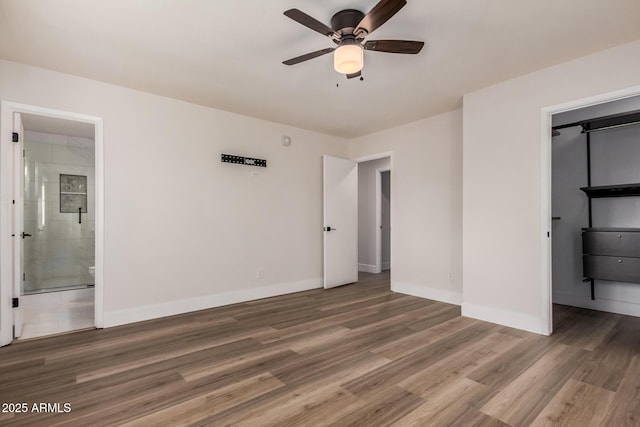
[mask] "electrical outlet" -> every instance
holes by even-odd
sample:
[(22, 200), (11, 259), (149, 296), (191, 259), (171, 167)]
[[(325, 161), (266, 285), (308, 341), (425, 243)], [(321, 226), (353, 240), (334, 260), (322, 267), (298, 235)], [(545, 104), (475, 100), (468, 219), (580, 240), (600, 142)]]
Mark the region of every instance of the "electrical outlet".
[(263, 269), (262, 268), (258, 268), (256, 271), (256, 276), (258, 279), (262, 279), (264, 275)]

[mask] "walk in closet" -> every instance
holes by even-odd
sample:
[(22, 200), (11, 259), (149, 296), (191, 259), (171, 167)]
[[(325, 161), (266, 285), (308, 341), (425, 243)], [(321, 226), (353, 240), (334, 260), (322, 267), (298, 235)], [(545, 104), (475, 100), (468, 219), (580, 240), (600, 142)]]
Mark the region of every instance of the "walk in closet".
[(552, 246), (553, 302), (563, 304), (640, 316), (640, 96), (556, 115), (553, 120), (552, 159)]

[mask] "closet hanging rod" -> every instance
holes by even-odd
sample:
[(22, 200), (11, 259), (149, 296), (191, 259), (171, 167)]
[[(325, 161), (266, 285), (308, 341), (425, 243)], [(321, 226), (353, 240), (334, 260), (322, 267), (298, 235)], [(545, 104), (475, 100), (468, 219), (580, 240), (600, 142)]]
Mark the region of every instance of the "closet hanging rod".
[(640, 124), (640, 109), (628, 112), (603, 116), (566, 124), (554, 126), (552, 126), (552, 130), (558, 130), (576, 126), (580, 126), (583, 128), (582, 132), (587, 133), (599, 130), (613, 129), (619, 127)]
[(640, 120), (636, 121), (627, 123), (613, 125), (594, 129), (583, 129), (583, 133), (587, 133), (611, 129), (618, 128), (640, 124)]
[(568, 128), (570, 127), (581, 126), (581, 122), (573, 122), (575, 123), (571, 123), (562, 125), (553, 126), (552, 129), (553, 130), (558, 130)]

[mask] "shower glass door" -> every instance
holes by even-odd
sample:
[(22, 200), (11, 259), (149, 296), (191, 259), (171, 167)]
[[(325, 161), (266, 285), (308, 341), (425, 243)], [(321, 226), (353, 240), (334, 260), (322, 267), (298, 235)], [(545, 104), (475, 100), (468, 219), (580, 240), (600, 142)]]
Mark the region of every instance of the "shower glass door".
[(94, 145), (92, 139), (37, 132), (26, 132), (24, 144), (24, 235), (20, 236), (23, 240), (23, 288), (25, 294), (45, 292), (93, 286), (92, 270), (95, 250), (94, 237)]

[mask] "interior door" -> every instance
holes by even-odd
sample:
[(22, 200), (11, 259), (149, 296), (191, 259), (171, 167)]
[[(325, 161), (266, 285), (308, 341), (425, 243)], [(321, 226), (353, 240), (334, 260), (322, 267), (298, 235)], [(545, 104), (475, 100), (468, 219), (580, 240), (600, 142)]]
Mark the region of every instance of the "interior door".
[(13, 175), (14, 179), (14, 188), (13, 190), (15, 203), (14, 206), (12, 223), (12, 234), (14, 234), (12, 251), (13, 267), (13, 298), (18, 300), (18, 306), (13, 308), (14, 339), (22, 336), (23, 318), (23, 313), (21, 301), (23, 290), (23, 267), (22, 263), (24, 258), (23, 239), (25, 238), (23, 221), (24, 191), (24, 135), (21, 117), (19, 113), (14, 113), (13, 132), (18, 133), (18, 141), (14, 146), (14, 159), (13, 163), (14, 167)]
[(330, 288), (358, 281), (357, 253), (357, 192), (358, 182), (357, 163), (350, 160), (328, 156), (324, 155), (323, 160), (323, 178), (324, 226), (323, 230), (324, 238), (324, 288)]

